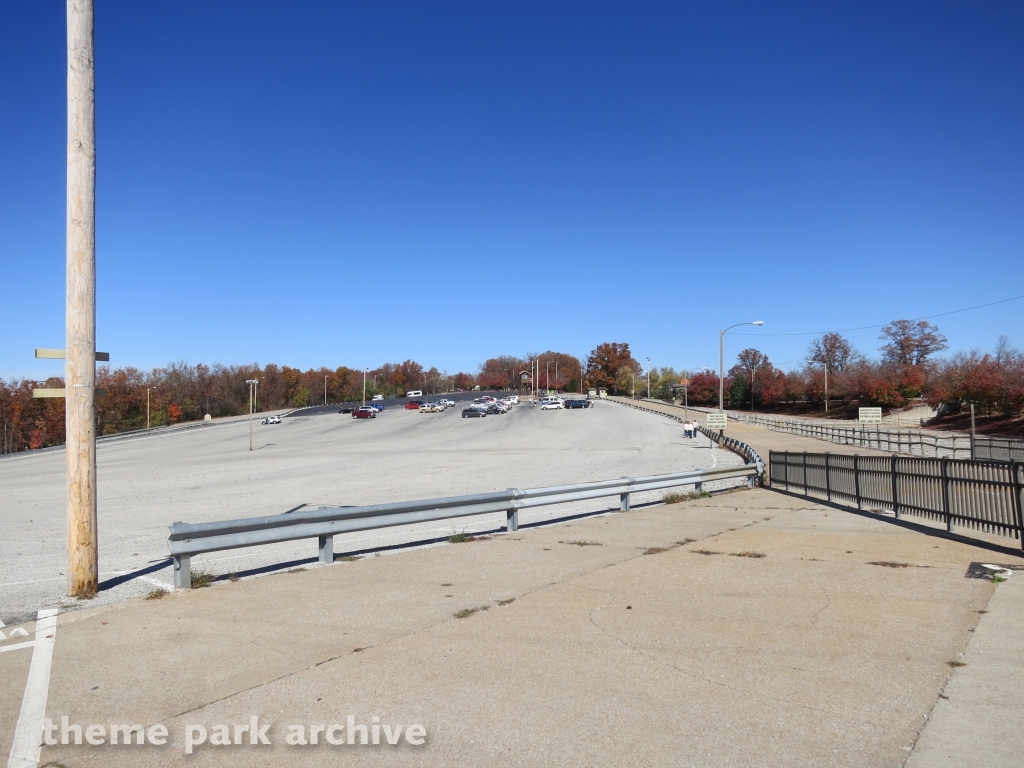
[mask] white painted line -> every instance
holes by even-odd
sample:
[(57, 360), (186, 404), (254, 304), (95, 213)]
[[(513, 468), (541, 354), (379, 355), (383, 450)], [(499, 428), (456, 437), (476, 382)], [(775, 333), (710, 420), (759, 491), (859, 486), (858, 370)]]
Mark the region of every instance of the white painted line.
[(55, 637), (57, 609), (42, 609), (37, 613), (36, 636), (26, 687), (8, 763), (8, 768), (37, 768), (40, 757), (41, 745), (48, 692), (51, 662)]
[(34, 647), (36, 645), (36, 641), (30, 641), (28, 642), (20, 643), (8, 646), (0, 647), (0, 652), (4, 652), (16, 650), (30, 647)]

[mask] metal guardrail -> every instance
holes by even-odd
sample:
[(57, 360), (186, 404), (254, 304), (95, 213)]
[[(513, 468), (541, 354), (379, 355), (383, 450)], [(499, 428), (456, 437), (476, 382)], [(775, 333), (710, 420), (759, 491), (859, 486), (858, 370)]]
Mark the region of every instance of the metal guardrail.
[(909, 515), (945, 523), (947, 531), (952, 531), (954, 525), (1015, 538), (1024, 546), (1024, 464), (1016, 462), (957, 460), (959, 459), (787, 452), (770, 451), (770, 474), (773, 487), (822, 496), (862, 508), (889, 510), (898, 518)]
[(753, 464), (740, 467), (713, 469), (522, 490), (517, 489), (479, 494), (353, 507), (331, 507), (264, 517), (192, 524), (177, 522), (171, 526), (168, 542), (174, 565), (174, 587), (185, 589), (191, 588), (190, 556), (210, 552), (317, 537), (320, 563), (330, 564), (334, 560), (333, 535), (344, 533), (501, 512), (506, 512), (506, 531), (518, 531), (520, 509), (619, 495), (621, 512), (630, 510), (630, 494), (692, 485), (700, 492), (705, 482), (746, 477), (751, 488), (760, 469)]
[[(754, 448), (745, 443), (726, 436), (720, 431), (716, 432), (693, 422), (700, 432), (716, 443), (738, 454), (750, 464), (756, 465), (758, 469), (758, 479), (763, 480), (766, 468), (766, 464)], [(609, 399), (613, 402), (640, 410), (683, 422), (684, 419), (674, 414), (638, 405), (634, 402), (630, 402), (617, 399)], [(708, 411), (716, 413), (718, 411)]]
[(781, 432), (813, 438), (834, 443), (922, 457), (986, 460), (1024, 461), (1024, 440), (1010, 438), (974, 437), (970, 435), (909, 428), (891, 429), (851, 421), (798, 419), (762, 414), (726, 411), (729, 418), (740, 422), (753, 424)]

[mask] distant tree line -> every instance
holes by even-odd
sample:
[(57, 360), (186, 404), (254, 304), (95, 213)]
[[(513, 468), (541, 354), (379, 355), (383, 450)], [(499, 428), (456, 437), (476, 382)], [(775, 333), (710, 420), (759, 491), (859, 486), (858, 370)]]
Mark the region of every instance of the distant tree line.
[[(628, 343), (610, 342), (597, 345), (584, 360), (560, 351), (499, 356), (481, 363), (477, 372), (449, 374), (411, 360), (366, 370), (345, 367), (302, 370), (273, 364), (232, 366), (176, 363), (147, 372), (131, 367), (97, 369), (97, 386), (107, 390), (107, 396), (97, 400), (97, 433), (107, 435), (147, 427), (147, 407), (151, 427), (248, 412), (250, 392), (245, 380), (258, 379), (255, 408), (259, 411), (356, 401), (378, 394), (392, 398), (416, 389), (431, 394), (474, 388), (579, 392), (601, 388), (618, 395), (646, 395), (649, 382), (652, 398), (670, 399), (680, 395), (680, 381), (686, 379), (689, 403), (717, 406), (719, 385), (717, 372), (677, 370), (670, 367), (644, 369), (633, 357)], [(985, 414), (1016, 415), (1024, 408), (1024, 355), (1001, 338), (994, 353), (962, 352), (937, 361), (934, 356), (948, 347), (935, 325), (922, 321), (897, 320), (882, 328), (880, 360), (869, 360), (838, 333), (826, 333), (809, 344), (806, 366), (786, 372), (777, 369), (765, 354), (751, 347), (740, 352), (725, 378), (725, 400), (730, 408), (771, 409), (783, 403), (824, 403), (827, 370), (829, 402), (838, 406), (871, 405), (897, 409), (918, 397), (952, 412), (972, 403)], [(60, 399), (32, 399), (33, 380), (0, 380), (0, 454), (63, 444), (64, 440), (64, 402)], [(62, 379), (52, 377), (44, 385), (63, 388)]]

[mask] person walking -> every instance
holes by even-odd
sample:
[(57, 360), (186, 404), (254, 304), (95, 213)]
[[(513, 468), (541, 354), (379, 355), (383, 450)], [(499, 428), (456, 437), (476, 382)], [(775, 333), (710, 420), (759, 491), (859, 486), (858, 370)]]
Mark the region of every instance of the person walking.
[(685, 438), (690, 439), (692, 436), (692, 426), (690, 422), (686, 421), (683, 425), (684, 434)]

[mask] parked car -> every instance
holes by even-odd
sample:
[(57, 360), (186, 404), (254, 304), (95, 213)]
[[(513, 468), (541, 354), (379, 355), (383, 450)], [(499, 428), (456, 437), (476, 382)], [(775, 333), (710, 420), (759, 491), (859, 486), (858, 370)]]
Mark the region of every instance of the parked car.
[(413, 400), (404, 405), (405, 409), (410, 410), (419, 410), (420, 406), (423, 405), (423, 401), (417, 400)]
[(486, 414), (503, 414), (507, 411), (497, 403), (493, 403), (488, 405), (486, 409)]
[(261, 423), (265, 425), (268, 424), (279, 424), (283, 422), (279, 416), (272, 416), (263, 419)]
[(369, 406), (364, 406), (354, 410), (352, 413), (353, 418), (360, 418), (364, 419), (369, 418), (375, 418), (377, 413), (375, 409)]
[(475, 408), (470, 407), (462, 410), (462, 418), (469, 418), (486, 417), (487, 413), (481, 409)]
[(434, 413), (441, 412), (442, 409), (436, 404), (432, 403), (425, 403), (418, 408), (421, 413)]
[(453, 400), (443, 399), (439, 402), (443, 404), (447, 407), (454, 407), (456, 404)]
[(587, 401), (582, 399), (570, 399), (565, 401), (565, 409), (582, 409), (587, 407)]
[(344, 407), (338, 411), (341, 414), (350, 414), (355, 410), (351, 407)]
[(383, 401), (385, 397), (381, 394), (377, 394), (372, 397), (372, 401)]
[(540, 401), (540, 409), (545, 410), (564, 409), (564, 405), (561, 401), (554, 399), (545, 399)]
[(371, 403), (371, 404), (367, 406), (372, 408), (379, 413), (380, 412), (384, 411), (384, 406), (378, 403)]
[(423, 392), (418, 390), (414, 390), (406, 392), (406, 397), (408, 398), (423, 397)]

